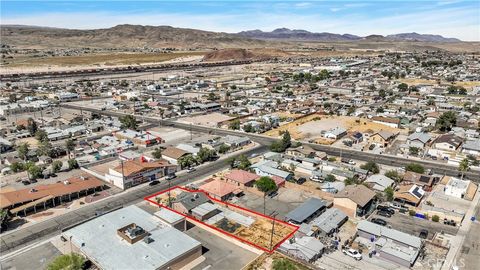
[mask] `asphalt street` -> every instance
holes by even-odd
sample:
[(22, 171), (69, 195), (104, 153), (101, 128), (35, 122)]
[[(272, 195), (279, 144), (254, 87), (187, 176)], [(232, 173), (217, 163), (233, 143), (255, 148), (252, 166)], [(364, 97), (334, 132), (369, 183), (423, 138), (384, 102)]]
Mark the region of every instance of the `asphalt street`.
[[(402, 167), (413, 162), (423, 165), (425, 168), (430, 169), (436, 174), (442, 174), (452, 176), (458, 176), (459, 172), (457, 166), (430, 161), (422, 160), (413, 160), (403, 157), (381, 154), (370, 153), (352, 149), (345, 149), (333, 146), (314, 144), (315, 143), (302, 142), (302, 144), (307, 145), (318, 151), (323, 151), (329, 155), (340, 156), (351, 159), (366, 161), (373, 161), (377, 163), (391, 166)], [(278, 139), (263, 135), (223, 129), (189, 124), (151, 117), (142, 117), (145, 121), (163, 126), (169, 126), (189, 130), (219, 135), (227, 135), (246, 136), (259, 143), (265, 145), (269, 145)], [(126, 115), (125, 113), (109, 111), (104, 111), (84, 106), (62, 103), (62, 107), (73, 109), (83, 110), (116, 117)], [(479, 182), (480, 171), (476, 170), (472, 170), (465, 173), (466, 178), (474, 181)]]
[[(80, 208), (56, 217), (22, 228), (10, 232), (6, 232), (0, 236), (0, 252), (2, 256), (9, 252), (52, 237), (77, 224), (88, 220), (94, 218), (96, 213), (102, 213), (140, 202), (146, 196), (165, 190), (169, 185), (166, 181), (154, 186), (149, 186), (147, 183), (142, 186), (134, 188), (89, 205)], [(185, 184), (212, 174), (228, 166), (225, 158), (220, 160), (199, 166), (196, 171), (178, 177), (172, 180), (170, 184), (172, 186)], [(243, 154), (247, 155), (258, 154), (265, 152), (267, 148), (264, 146), (259, 146), (233, 156)]]

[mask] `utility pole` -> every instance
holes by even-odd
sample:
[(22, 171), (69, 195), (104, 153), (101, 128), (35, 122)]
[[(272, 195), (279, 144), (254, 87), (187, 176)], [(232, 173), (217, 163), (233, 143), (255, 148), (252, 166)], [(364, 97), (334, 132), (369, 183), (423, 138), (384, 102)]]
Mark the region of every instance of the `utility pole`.
[(273, 246), (272, 247), (273, 243), (274, 230), (275, 222), (275, 217), (279, 214), (275, 211), (273, 211), (270, 216), (273, 218), (272, 223), (272, 227), (270, 241), (270, 250), (272, 250)]
[(121, 163), (122, 177), (122, 184), (123, 186), (125, 182), (124, 169), (124, 161), (121, 159), (120, 158)]

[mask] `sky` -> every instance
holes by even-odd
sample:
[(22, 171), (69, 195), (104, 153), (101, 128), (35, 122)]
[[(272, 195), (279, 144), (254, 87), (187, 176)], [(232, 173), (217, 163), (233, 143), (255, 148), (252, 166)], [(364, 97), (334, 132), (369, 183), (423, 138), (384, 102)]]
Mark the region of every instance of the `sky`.
[(341, 1), (296, 1), (292, 0), (278, 1), (202, 1), (198, 0), (158, 1), (86, 1), (82, 0), (70, 1), (34, 1), (0, 0), (0, 23), (30, 25), (77, 29), (91, 29), (106, 28), (121, 24), (160, 25), (233, 33), (241, 31), (259, 29), (265, 31), (271, 31), (277, 28), (303, 29), (314, 32), (329, 32), (341, 34), (347, 33), (362, 36), (374, 34), (384, 35), (411, 32), (426, 34), (438, 34), (447, 37), (454, 37), (466, 41), (480, 41), (480, 0), (470, 1), (444, 0), (425, 0)]

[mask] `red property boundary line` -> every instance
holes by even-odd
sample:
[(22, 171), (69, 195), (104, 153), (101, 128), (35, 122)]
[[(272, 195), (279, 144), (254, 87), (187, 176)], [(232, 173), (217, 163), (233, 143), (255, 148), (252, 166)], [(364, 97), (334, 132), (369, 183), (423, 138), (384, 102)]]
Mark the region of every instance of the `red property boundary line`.
[[(175, 186), (168, 189), (154, 194), (146, 197), (143, 199), (149, 202), (174, 212), (186, 218), (202, 224), (221, 233), (240, 241), (241, 242), (245, 243), (269, 253), (273, 253), (279, 246), (293, 235), (300, 227), (271, 217), (239, 206), (216, 199), (210, 196), (206, 191), (200, 190), (193, 190), (178, 186)], [(184, 214), (164, 205), (159, 203), (151, 198), (153, 198), (160, 195), (175, 189), (180, 189), (184, 191), (193, 193), (200, 192), (204, 193), (209, 199), (215, 202), (226, 205), (230, 207), (239, 209), (253, 214), (285, 225), (293, 228), (294, 230), (283, 239), (279, 242), (270, 250), (260, 246), (256, 244), (241, 238), (228, 232), (222, 230), (212, 225), (210, 225), (191, 216)]]

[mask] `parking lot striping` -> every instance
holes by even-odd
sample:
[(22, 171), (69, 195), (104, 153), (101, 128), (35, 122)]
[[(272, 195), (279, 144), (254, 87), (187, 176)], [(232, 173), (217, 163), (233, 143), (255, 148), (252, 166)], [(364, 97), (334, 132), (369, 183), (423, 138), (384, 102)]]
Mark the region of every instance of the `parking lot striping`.
[[(240, 241), (248, 244), (266, 252), (271, 254), (284, 242), (291, 237), (292, 237), (295, 232), (297, 232), (300, 227), (271, 217), (233, 204), (216, 199), (212, 197), (206, 192), (202, 190), (193, 190), (179, 186), (175, 186), (168, 189), (154, 194), (146, 197), (143, 199), (151, 203), (167, 209), (180, 215), (188, 219), (192, 220), (226, 235)], [(244, 239), (233, 234), (220, 229), (212, 225), (210, 225), (191, 216), (182, 213), (164, 205), (159, 203), (151, 198), (153, 198), (171, 191), (177, 189), (179, 189), (188, 192), (201, 192), (205, 194), (209, 199), (215, 202), (226, 205), (228, 207), (233, 207), (270, 220), (273, 222), (282, 224), (292, 228), (294, 230), (282, 239), (270, 249), (265, 248), (258, 245), (250, 241)]]

